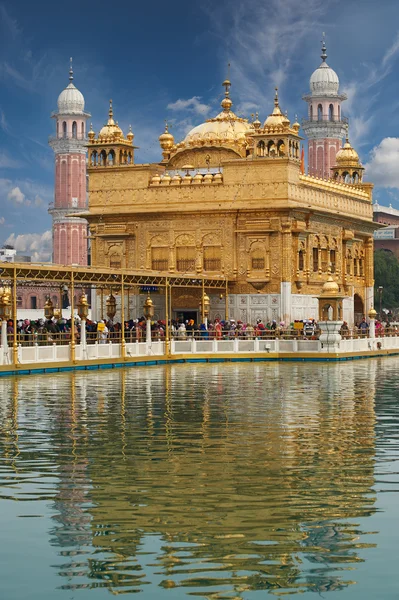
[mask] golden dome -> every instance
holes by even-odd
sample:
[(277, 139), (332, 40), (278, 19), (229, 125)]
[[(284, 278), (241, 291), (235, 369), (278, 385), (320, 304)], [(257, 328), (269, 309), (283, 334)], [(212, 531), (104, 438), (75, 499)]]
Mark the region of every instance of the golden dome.
[(121, 129), (118, 124), (114, 122), (113, 116), (112, 99), (110, 100), (109, 117), (108, 122), (102, 128), (99, 133), (98, 138), (104, 140), (109, 140), (111, 141), (118, 138), (123, 137), (123, 133)]
[(274, 128), (283, 127), (285, 128), (290, 126), (290, 122), (287, 116), (282, 113), (279, 106), (278, 95), (278, 88), (275, 88), (274, 110), (267, 118), (264, 123), (264, 128)]
[(93, 141), (95, 137), (95, 133), (93, 129), (92, 122), (90, 125), (90, 129), (88, 133), (88, 137), (90, 141)]
[(231, 109), (233, 103), (230, 97), (229, 89), (231, 85), (230, 81), (226, 79), (222, 84), (225, 88), (225, 96), (221, 103), (222, 111), (216, 117), (206, 120), (206, 122), (194, 127), (186, 136), (183, 143), (185, 146), (194, 147), (212, 145), (212, 146), (229, 145), (233, 145), (246, 146), (246, 137), (249, 127), (248, 120), (238, 117)]
[(261, 125), (261, 123), (258, 116), (258, 112), (257, 114), (256, 112), (255, 119), (252, 124), (254, 128), (256, 131), (260, 129)]
[(126, 136), (126, 137), (130, 142), (133, 141), (134, 135), (132, 131), (132, 127), (133, 126), (129, 125), (129, 130)]
[(372, 307), (371, 307), (368, 313), (368, 317), (371, 319), (375, 319), (377, 315), (377, 311)]
[(331, 276), (330, 276), (326, 282), (324, 284), (322, 288), (322, 295), (328, 296), (337, 295), (339, 292), (339, 285), (335, 282)]
[(349, 142), (348, 138), (346, 138), (346, 142), (343, 147), (337, 152), (336, 157), (336, 166), (353, 166), (355, 167), (360, 166), (360, 162), (358, 154), (353, 148)]
[(174, 137), (168, 130), (168, 125), (166, 122), (165, 127), (165, 131), (159, 136), (159, 140), (161, 148), (164, 150), (169, 150), (173, 147), (174, 143)]

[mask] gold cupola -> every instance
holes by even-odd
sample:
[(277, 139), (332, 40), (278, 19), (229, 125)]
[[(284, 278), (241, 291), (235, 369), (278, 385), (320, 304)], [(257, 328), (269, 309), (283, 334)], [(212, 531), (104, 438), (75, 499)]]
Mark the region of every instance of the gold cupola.
[(88, 152), (89, 156), (88, 169), (101, 167), (105, 168), (125, 167), (134, 165), (134, 150), (133, 141), (134, 135), (130, 127), (128, 134), (125, 138), (123, 132), (119, 126), (117, 121), (114, 120), (112, 99), (110, 103), (107, 123), (101, 129), (96, 139), (92, 126), (88, 134)]
[(251, 133), (253, 158), (283, 158), (288, 159), (300, 164), (300, 140), (302, 139), (299, 135), (299, 124), (295, 123), (291, 126), (290, 121), (287, 114), (283, 114), (279, 105), (278, 88), (275, 88), (274, 107), (272, 112), (266, 119), (262, 127), (254, 123), (254, 132)]
[(360, 162), (359, 156), (355, 149), (351, 145), (347, 136), (344, 146), (336, 153), (336, 164), (332, 167), (333, 177), (338, 182), (355, 185), (362, 183), (363, 173), (364, 169)]
[[(231, 81), (227, 78), (222, 84), (225, 89), (224, 96), (221, 102), (222, 111), (214, 117), (195, 127), (187, 134), (183, 141), (169, 148), (164, 149), (164, 153), (171, 151), (169, 156), (164, 157), (162, 164), (167, 163), (168, 168), (180, 168), (185, 164), (191, 163), (195, 168), (219, 167), (222, 159), (243, 158), (248, 155), (250, 146), (248, 134), (254, 131), (254, 127), (247, 119), (239, 117), (232, 111), (233, 102), (230, 96)], [(164, 141), (169, 145), (171, 138), (163, 138), (164, 134), (171, 135), (166, 131), (160, 138), (161, 148)]]
[(169, 132), (168, 128), (168, 124), (169, 123), (165, 122), (165, 130), (159, 137), (159, 139), (160, 145), (163, 151), (162, 155), (163, 155), (164, 160), (168, 159), (170, 157), (171, 151), (174, 145), (174, 136)]

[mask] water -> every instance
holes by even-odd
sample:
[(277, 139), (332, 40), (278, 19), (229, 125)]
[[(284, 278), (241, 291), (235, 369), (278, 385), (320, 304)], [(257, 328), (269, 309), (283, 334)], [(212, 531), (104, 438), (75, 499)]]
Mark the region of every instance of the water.
[(168, 598), (247, 599), (299, 594), (306, 598), (397, 599), (399, 595), (397, 572), (397, 542), (399, 531), (399, 445), (398, 358), (340, 364), (242, 364), (182, 365), (74, 374), (0, 379), (0, 597), (5, 600), (100, 600), (119, 594), (137, 594), (146, 600)]

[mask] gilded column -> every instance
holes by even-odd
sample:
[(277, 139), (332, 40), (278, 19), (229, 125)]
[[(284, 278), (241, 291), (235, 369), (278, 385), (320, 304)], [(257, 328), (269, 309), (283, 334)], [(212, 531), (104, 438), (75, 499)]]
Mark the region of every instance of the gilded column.
[(281, 319), (287, 326), (291, 321), (291, 276), (292, 254), (292, 242), (291, 223), (288, 219), (281, 222), (282, 232), (282, 251), (281, 264), (282, 280), (280, 286), (280, 293), (281, 303), (280, 307)]
[(364, 311), (367, 315), (372, 307), (373, 309), (374, 301), (374, 261), (373, 257), (374, 247), (374, 241), (372, 237), (368, 237), (364, 244), (365, 252), (365, 302)]

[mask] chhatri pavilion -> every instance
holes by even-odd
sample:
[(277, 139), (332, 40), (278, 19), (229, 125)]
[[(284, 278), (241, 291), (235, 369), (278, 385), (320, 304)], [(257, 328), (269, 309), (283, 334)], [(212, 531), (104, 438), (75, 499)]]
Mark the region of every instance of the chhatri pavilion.
[[(108, 121), (97, 135), (92, 129), (88, 133), (89, 206), (87, 213), (80, 213), (89, 223), (92, 265), (114, 269), (149, 270), (173, 274), (191, 274), (195, 277), (223, 275), (229, 282), (229, 317), (247, 322), (258, 319), (290, 322), (295, 319), (318, 318), (317, 298), (324, 283), (331, 277), (336, 281), (343, 299), (343, 318), (350, 323), (367, 314), (373, 303), (373, 237), (372, 184), (363, 182), (363, 169), (358, 155), (347, 140), (337, 148), (336, 137), (347, 133), (347, 124), (339, 108), (345, 97), (339, 94), (337, 74), (327, 65), (324, 45), (322, 63), (311, 77), (311, 95), (304, 97), (309, 106), (308, 117), (304, 122), (312, 152), (312, 162), (306, 175), (301, 148), (300, 123), (292, 123), (280, 108), (277, 90), (269, 114), (262, 123), (257, 116), (252, 122), (234, 114), (229, 80), (223, 81), (225, 91), (219, 114), (194, 127), (182, 141), (176, 141), (167, 126), (159, 138), (162, 156), (157, 164), (135, 164), (133, 136), (131, 129), (125, 136), (115, 119), (111, 102)], [(200, 294), (180, 288), (172, 290), (172, 316), (199, 316)], [(210, 318), (224, 318), (224, 299), (210, 292)], [(153, 296), (156, 317), (165, 318), (165, 298), (156, 292)], [(143, 296), (137, 295), (137, 312), (141, 311)]]

